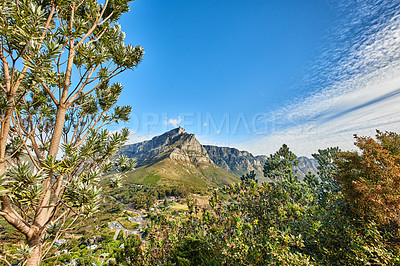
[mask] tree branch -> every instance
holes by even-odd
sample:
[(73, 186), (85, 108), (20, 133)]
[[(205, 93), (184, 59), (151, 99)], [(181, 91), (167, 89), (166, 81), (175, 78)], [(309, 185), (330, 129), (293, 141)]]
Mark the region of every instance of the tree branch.
[(31, 228), (29, 224), (13, 209), (9, 200), (7, 196), (0, 196), (0, 200), (2, 207), (2, 211), (0, 211), (0, 215), (4, 217), (7, 221), (7, 222), (13, 226), (25, 235), (29, 235), (28, 234)]

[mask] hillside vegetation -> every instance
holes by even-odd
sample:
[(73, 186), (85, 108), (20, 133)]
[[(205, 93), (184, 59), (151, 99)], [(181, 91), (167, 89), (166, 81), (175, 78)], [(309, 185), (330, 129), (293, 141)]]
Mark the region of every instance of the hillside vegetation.
[(193, 164), (189, 165), (174, 161), (170, 157), (152, 164), (143, 166), (127, 174), (127, 178), (124, 182), (151, 185), (162, 185), (166, 186), (171, 185), (177, 185), (182, 184), (191, 188), (206, 189), (211, 186), (215, 187), (223, 185), (227, 185), (240, 179), (238, 177), (212, 165), (208, 165), (197, 167)]
[[(107, 265), (310, 265), (398, 265), (400, 261), (399, 185), (400, 159), (400, 134), (378, 132), (376, 139), (356, 137), (356, 144), (361, 152), (342, 152), (337, 148), (329, 148), (312, 155), (318, 163), (318, 176), (310, 173), (301, 179), (293, 168), (297, 163), (297, 158), (285, 144), (275, 153), (266, 158), (263, 173), (273, 182), (258, 182), (251, 173), (239, 181), (206, 191), (200, 196), (198, 191), (189, 189), (191, 182), (203, 182), (204, 188), (212, 183), (217, 187), (210, 179), (197, 179), (197, 174), (188, 180), (171, 175), (152, 179), (140, 177), (145, 169), (141, 167), (127, 175), (124, 186), (111, 188), (104, 184), (104, 198), (99, 212), (79, 225), (81, 229), (75, 230), (78, 238), (68, 240), (66, 244), (52, 248), (46, 261), (58, 264), (74, 261), (81, 265), (88, 265), (92, 263)], [(130, 230), (135, 230), (138, 225), (127, 218), (132, 215), (142, 215), (146, 213), (146, 225), (139, 235), (128, 235), (121, 232), (114, 241), (116, 231), (108, 227), (108, 222), (117, 221)], [(171, 166), (171, 162), (159, 161), (155, 169)], [(17, 255), (16, 247), (8, 243), (9, 252)], [(88, 249), (94, 240), (98, 241), (94, 250)], [(176, 178), (177, 183), (168, 183)], [(133, 212), (132, 208), (142, 208)], [(61, 249), (67, 252), (60, 254)]]

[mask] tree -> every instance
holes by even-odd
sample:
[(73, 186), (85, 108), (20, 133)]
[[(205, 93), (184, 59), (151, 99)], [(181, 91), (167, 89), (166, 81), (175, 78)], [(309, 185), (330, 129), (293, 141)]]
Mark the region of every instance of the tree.
[(250, 182), (252, 180), (257, 183), (258, 183), (258, 180), (256, 179), (256, 175), (253, 169), (252, 172), (251, 170), (248, 174), (247, 172), (246, 174), (241, 176), (241, 181), (248, 182)]
[(296, 173), (292, 168), (298, 164), (297, 156), (292, 152), (286, 144), (283, 144), (281, 148), (275, 153), (270, 155), (266, 160), (263, 171), (265, 176), (271, 179), (289, 193), (292, 202), (297, 202), (307, 200), (311, 195), (307, 194), (308, 190), (305, 183), (301, 183)]
[(319, 149), (317, 153), (311, 155), (317, 160), (318, 166), (317, 165), (318, 173), (318, 177), (310, 178), (309, 175), (305, 177), (305, 182), (314, 182), (319, 204), (325, 205), (329, 197), (329, 194), (338, 194), (340, 189), (339, 188), (339, 184), (335, 177), (336, 172), (337, 168), (335, 161), (340, 151), (339, 147), (332, 147), (325, 149)]
[[(1, 216), (25, 236), (28, 245), (34, 248), (25, 265), (39, 265), (44, 252), (42, 240), (48, 224), (52, 221), (64, 221), (70, 212), (87, 213), (93, 210), (99, 191), (95, 184), (111, 157), (128, 137), (128, 130), (112, 134), (100, 128), (110, 124), (129, 120), (130, 106), (115, 106), (122, 90), (121, 84), (117, 83), (111, 84), (111, 79), (124, 71), (135, 68), (140, 62), (144, 53), (142, 48), (123, 44), (125, 35), (116, 23), (122, 14), (129, 11), (129, 0), (107, 0), (101, 4), (94, 0), (84, 0), (47, 1), (27, 0), (18, 1), (0, 0), (0, 56), (2, 67), (0, 79), (0, 176), (3, 175), (0, 188)], [(63, 152), (58, 150), (61, 144)]]
[(126, 238), (124, 244), (119, 247), (115, 252), (116, 252), (116, 262), (120, 265), (140, 265), (138, 262), (144, 259), (141, 257), (142, 253), (140, 247), (142, 243), (141, 239), (137, 236), (135, 235), (131, 235)]
[[(298, 227), (311, 226), (312, 222), (303, 220), (303, 207), (289, 203), (289, 195), (277, 185), (264, 182), (260, 185), (254, 182), (247, 183), (241, 182), (224, 188), (225, 197), (230, 196), (229, 202), (220, 199), (219, 193), (215, 190), (209, 202), (211, 207), (202, 209), (198, 212), (186, 212), (183, 217), (177, 218), (166, 213), (160, 218), (154, 221), (154, 226), (150, 227), (146, 242), (146, 246), (143, 250), (144, 255), (138, 256), (145, 259), (137, 265), (171, 264), (184, 265), (289, 265), (307, 265), (311, 263), (308, 256), (304, 254), (302, 235), (297, 231)], [(197, 210), (195, 202), (188, 200), (188, 208)]]
[(400, 135), (393, 132), (383, 132), (377, 131), (376, 140), (370, 137), (364, 137), (354, 136), (356, 140), (355, 145), (360, 149), (361, 153), (355, 151), (341, 152), (336, 162), (338, 168), (336, 177), (340, 184), (342, 190), (345, 194), (348, 201), (354, 206), (354, 210), (358, 215), (383, 223), (393, 223), (398, 229), (400, 226)]
[(267, 158), (265, 163), (263, 173), (264, 171), (264, 176), (270, 178), (274, 180), (281, 179), (287, 178), (293, 174), (292, 168), (298, 164), (297, 156), (292, 152), (286, 144), (283, 144), (281, 148), (276, 152), (272, 154)]

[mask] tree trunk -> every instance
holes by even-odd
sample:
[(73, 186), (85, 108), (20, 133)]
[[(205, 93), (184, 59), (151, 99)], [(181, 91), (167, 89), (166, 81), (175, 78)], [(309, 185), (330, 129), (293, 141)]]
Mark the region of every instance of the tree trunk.
[[(52, 137), (49, 150), (48, 155), (53, 155), (55, 159), (57, 155), (62, 135), (66, 112), (68, 110), (64, 107), (58, 106), (55, 126)], [(41, 241), (42, 233), (37, 227), (27, 237), (27, 244), (31, 247), (35, 247), (32, 252), (31, 256), (26, 262), (27, 266), (39, 266), (42, 259), (42, 246)], [(49, 205), (52, 196), (51, 179), (54, 173), (49, 173), (49, 175), (44, 182), (44, 195), (39, 205), (44, 206)], [(39, 210), (37, 211), (34, 223), (39, 226), (44, 226), (48, 220), (52, 210), (52, 208), (39, 208)]]
[[(58, 106), (57, 112), (56, 121), (52, 137), (48, 154), (54, 156), (54, 160), (56, 158), (58, 151), (61, 139), (65, 120), (65, 116), (67, 109), (62, 107)], [(51, 198), (52, 194), (51, 183), (53, 173), (50, 172), (48, 176), (43, 183), (44, 190), (44, 194), (40, 202), (39, 206), (45, 206), (49, 205)], [(35, 219), (35, 223), (42, 225), (46, 223), (49, 217), (49, 213), (51, 213), (52, 208), (39, 208), (36, 215)]]
[(64, 124), (65, 122), (65, 118), (66, 112), (68, 108), (66, 107), (58, 106), (56, 117), (56, 122), (54, 128), (53, 134), (52, 136), (49, 150), (48, 155), (52, 155), (56, 158), (58, 151), (63, 131)]
[(27, 266), (39, 266), (41, 262), (42, 258), (42, 248), (41, 243), (38, 243), (35, 247), (31, 253), (31, 255), (26, 261), (24, 265)]
[[(10, 130), (11, 122), (11, 118), (14, 108), (10, 108), (6, 110), (5, 120), (1, 123), (0, 136), (0, 175), (4, 173), (6, 171), (5, 158), (6, 147), (8, 139), (8, 135)], [(9, 103), (14, 101), (14, 96), (12, 95), (13, 96), (8, 96), (7, 99)]]
[(35, 246), (35, 247), (31, 254), (31, 255), (26, 261), (25, 266), (39, 266), (41, 262), (42, 250), (41, 244), (37, 246)]
[(26, 260), (25, 265), (26, 266), (39, 266), (41, 262), (42, 258), (42, 244), (40, 240), (41, 240), (42, 233), (40, 231), (37, 227), (33, 227), (36, 229), (32, 229), (32, 231), (28, 234), (26, 243), (31, 247), (35, 247), (34, 248), (31, 253), (31, 256)]

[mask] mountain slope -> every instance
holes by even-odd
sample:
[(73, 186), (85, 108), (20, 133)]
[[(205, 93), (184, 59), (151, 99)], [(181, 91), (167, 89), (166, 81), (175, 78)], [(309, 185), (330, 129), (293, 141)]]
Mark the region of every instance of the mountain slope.
[(147, 141), (122, 147), (119, 153), (127, 156), (136, 159), (137, 169), (128, 175), (128, 181), (140, 184), (165, 185), (172, 185), (183, 184), (192, 187), (211, 187), (224, 185), (239, 181), (238, 177), (222, 169), (211, 160), (205, 148), (199, 143), (194, 134), (187, 134), (183, 128), (179, 127)]
[(203, 167), (199, 168), (178, 162), (170, 158), (166, 158), (155, 163), (139, 167), (134, 171), (128, 174), (128, 178), (127, 181), (138, 184), (157, 185), (169, 186), (184, 185), (187, 187), (203, 189), (210, 187), (215, 187), (229, 184), (238, 181), (238, 177), (235, 176), (214, 165), (214, 166)]

